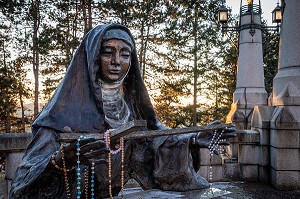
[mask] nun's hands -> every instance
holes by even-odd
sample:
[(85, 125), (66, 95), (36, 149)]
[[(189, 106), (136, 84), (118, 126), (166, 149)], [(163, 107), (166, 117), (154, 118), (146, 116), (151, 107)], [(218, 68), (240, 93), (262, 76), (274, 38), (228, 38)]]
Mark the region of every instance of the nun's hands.
[[(236, 136), (236, 132), (235, 134), (236, 129), (234, 128), (225, 128), (223, 129), (218, 129), (214, 131), (210, 132), (200, 132), (196, 134), (197, 135), (191, 137), (191, 144), (193, 147), (202, 148), (208, 148), (211, 146), (212, 140), (218, 142), (218, 145), (230, 145), (230, 142), (226, 139), (231, 138)], [(208, 124), (208, 126), (213, 125), (217, 125), (221, 124), (221, 121), (217, 120)], [(212, 151), (216, 154), (218, 154), (218, 151), (214, 150)]]
[[(58, 152), (57, 152), (55, 156), (55, 160), (58, 165), (62, 166), (62, 151), (63, 149), (64, 156), (65, 162), (67, 167), (77, 166), (78, 156), (81, 164), (86, 165), (91, 165), (92, 162), (98, 163), (107, 163), (107, 160), (106, 155), (109, 151), (109, 150), (106, 146), (105, 142), (102, 140), (98, 140), (94, 138), (90, 137), (81, 137), (78, 139), (66, 144), (65, 143), (62, 150), (62, 148), (62, 146)], [(71, 133), (71, 129), (69, 127), (65, 127), (64, 130), (67, 133)]]

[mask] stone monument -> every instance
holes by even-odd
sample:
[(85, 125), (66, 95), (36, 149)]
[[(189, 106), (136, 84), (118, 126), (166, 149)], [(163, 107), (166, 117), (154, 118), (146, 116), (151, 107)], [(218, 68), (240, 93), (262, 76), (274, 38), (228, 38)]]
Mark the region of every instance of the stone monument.
[(299, 23), (300, 14), (299, 10), (300, 5), (300, 1), (296, 0), (289, 0), (285, 2), (283, 0), (284, 11), (280, 41), (279, 55), (278, 72), (274, 79), (273, 84), (272, 105), (275, 106), (270, 125), (271, 126), (270, 133), (271, 173), (272, 184), (277, 188), (282, 189), (299, 189), (300, 187), (300, 55), (300, 21)]
[(251, 129), (258, 131), (260, 134), (260, 141), (258, 149), (263, 154), (260, 158), (263, 162), (260, 166), (260, 174), (264, 174), (265, 178), (269, 178), (273, 186), (278, 189), (300, 189), (300, 183), (300, 108), (300, 60), (299, 56), (300, 50), (300, 25), (299, 20), (300, 14), (297, 9), (300, 7), (300, 1), (293, 0), (282, 1), (283, 17), (281, 28), (279, 53), (278, 72), (273, 81), (273, 91), (269, 101), (269, 106), (255, 106), (251, 123)]
[(259, 0), (259, 4), (253, 4), (253, 2), (243, 5), (241, 0), (241, 7), (239, 31), (239, 38), (238, 49), (239, 49), (237, 74), (236, 89), (234, 93), (234, 98), (231, 110), (227, 117), (227, 122), (235, 122), (237, 129), (249, 129), (248, 123), (251, 121), (249, 115), (255, 106), (260, 105), (267, 105), (267, 100), (268, 96), (265, 89), (264, 78), (263, 59), (261, 15), (261, 6)]

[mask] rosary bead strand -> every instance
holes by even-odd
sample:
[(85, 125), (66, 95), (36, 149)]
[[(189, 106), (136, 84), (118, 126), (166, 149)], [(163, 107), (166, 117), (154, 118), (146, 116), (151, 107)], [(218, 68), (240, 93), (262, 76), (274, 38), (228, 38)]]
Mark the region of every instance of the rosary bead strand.
[(124, 154), (125, 154), (124, 149), (124, 139), (122, 136), (120, 139), (121, 149), (121, 153), (122, 151), (121, 156), (121, 187), (122, 195), (122, 199), (124, 198), (124, 157), (125, 159)]
[(85, 181), (85, 193), (86, 199), (89, 199), (89, 171), (88, 166), (85, 166), (85, 171), (84, 175)]
[(110, 149), (108, 155), (108, 168), (109, 186), (109, 195), (111, 199), (113, 199), (112, 194), (112, 173), (111, 175), (112, 169), (111, 156), (116, 154), (120, 152), (121, 150), (121, 183), (122, 199), (124, 198), (124, 139), (122, 136), (120, 139), (120, 148), (116, 150), (112, 150), (110, 147), (110, 132), (111, 131), (107, 130), (104, 135), (105, 139), (106, 147)]
[(64, 144), (61, 144), (61, 153), (62, 157), (63, 169), (64, 174), (65, 186), (67, 199), (70, 199), (70, 195), (71, 197), (70, 191), (68, 179), (66, 166), (65, 159), (64, 148)]
[[(55, 160), (55, 157), (58, 152), (57, 150), (51, 157), (51, 162), (53, 166), (54, 164), (54, 167), (60, 171), (64, 172), (64, 168), (59, 167), (59, 164), (58, 166)], [(67, 173), (68, 172), (74, 169), (76, 166), (71, 167), (70, 169), (66, 169)]]
[[(108, 156), (108, 169), (109, 185), (109, 195), (111, 199), (113, 198), (112, 195), (112, 180), (111, 165), (111, 151), (109, 151)], [(106, 145), (109, 149), (110, 147), (110, 133), (109, 129), (106, 133), (106, 144), (108, 145)]]
[(93, 160), (91, 170), (91, 199), (94, 199), (95, 194), (94, 193), (94, 185), (95, 187), (94, 182), (95, 167), (95, 163)]
[(80, 191), (81, 185), (80, 187), (81, 183), (80, 168), (80, 141), (83, 137), (84, 136), (80, 136), (77, 141), (76, 145), (77, 149), (76, 156), (77, 154), (77, 167), (76, 171), (77, 179), (77, 199), (80, 199), (81, 195), (81, 189)]

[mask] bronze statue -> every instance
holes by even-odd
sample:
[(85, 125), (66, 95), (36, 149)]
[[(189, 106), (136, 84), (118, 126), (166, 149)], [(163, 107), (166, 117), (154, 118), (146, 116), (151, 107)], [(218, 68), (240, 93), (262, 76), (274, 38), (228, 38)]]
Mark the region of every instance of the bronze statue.
[[(108, 150), (104, 141), (88, 137), (80, 139), (80, 155), (76, 156), (76, 140), (62, 147), (56, 136), (61, 133), (80, 133), (85, 136), (91, 133), (98, 133), (102, 134), (109, 129), (117, 128), (133, 120), (147, 120), (147, 127), (142, 130), (167, 129), (157, 119), (146, 88), (141, 76), (134, 40), (129, 30), (123, 26), (114, 24), (97, 26), (88, 33), (78, 48), (63, 79), (51, 99), (32, 124), (33, 139), (24, 156), (23, 160), (18, 169), (10, 193), (11, 198), (20, 199), (39, 198), (44, 199), (49, 198), (53, 199), (76, 198), (79, 186), (82, 191), (80, 198), (86, 198), (84, 186), (92, 187), (90, 182), (87, 186), (83, 181), (84, 175), (78, 183), (75, 167), (80, 156), (80, 168), (91, 166), (91, 158), (95, 163), (94, 198), (103, 198), (109, 196), (109, 185), (108, 166), (106, 156)], [(132, 178), (136, 180), (143, 189), (154, 189), (185, 191), (209, 187), (207, 180), (197, 174), (199, 159), (199, 147), (207, 148), (212, 137), (211, 133), (189, 133), (191, 134), (175, 135), (125, 141), (125, 171), (124, 176), (125, 182)], [(121, 154), (112, 156), (111, 163), (111, 189), (114, 196), (120, 192), (121, 186)], [(231, 129), (224, 131), (222, 138), (226, 138), (234, 136)], [(61, 168), (67, 169), (68, 190), (66, 192), (66, 177)], [(119, 143), (115, 142), (110, 144), (117, 147)], [(219, 144), (230, 144), (225, 141)], [(65, 125), (71, 129), (64, 129)]]

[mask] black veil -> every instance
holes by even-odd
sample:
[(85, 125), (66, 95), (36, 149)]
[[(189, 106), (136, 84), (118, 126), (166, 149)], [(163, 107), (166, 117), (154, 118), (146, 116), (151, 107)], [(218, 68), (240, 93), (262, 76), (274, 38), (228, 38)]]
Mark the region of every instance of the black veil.
[[(101, 90), (97, 80), (97, 74), (99, 70), (99, 58), (100, 49), (105, 32), (110, 29), (121, 29), (128, 33), (134, 43), (133, 36), (127, 28), (121, 25), (115, 24), (109, 25), (101, 25), (94, 28), (87, 34), (77, 50), (62, 81), (58, 87), (50, 100), (35, 120), (32, 125), (33, 134), (35, 135), (39, 127), (48, 127), (62, 132), (65, 126), (69, 126), (74, 132), (78, 132), (101, 133), (105, 131), (105, 126), (104, 115), (102, 107)], [(126, 99), (131, 109), (135, 114), (133, 119), (142, 119), (147, 120), (148, 129), (158, 129), (155, 112), (151, 102), (146, 88), (141, 76), (140, 69), (135, 46), (134, 45), (132, 52), (131, 66), (128, 74), (124, 81), (126, 92), (125, 101)]]

